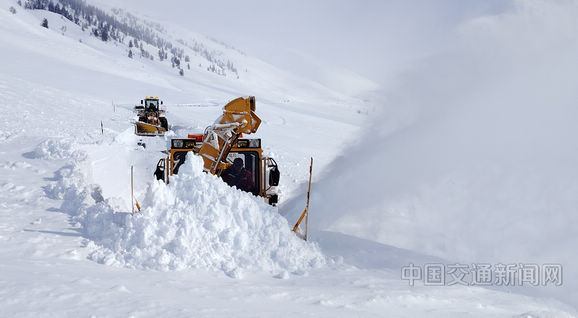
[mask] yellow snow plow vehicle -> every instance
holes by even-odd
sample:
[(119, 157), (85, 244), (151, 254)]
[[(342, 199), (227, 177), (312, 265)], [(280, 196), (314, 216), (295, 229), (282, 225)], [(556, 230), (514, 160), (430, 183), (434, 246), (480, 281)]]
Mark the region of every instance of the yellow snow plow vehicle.
[(212, 125), (208, 127), (203, 135), (190, 135), (186, 138), (172, 139), (170, 148), (167, 157), (159, 160), (155, 173), (156, 178), (169, 183), (170, 177), (178, 173), (179, 167), (184, 163), (188, 151), (201, 156), (204, 162), (204, 171), (218, 176), (231, 186), (264, 198), (266, 202), (272, 205), (276, 205), (278, 201), (277, 187), (279, 182), (280, 174), (277, 164), (273, 158), (264, 156), (261, 146), (261, 139), (251, 139), (239, 138), (244, 134), (256, 133), (261, 121), (255, 113), (255, 98), (251, 96), (247, 98), (238, 98), (228, 103), (223, 109), (223, 115)]
[(139, 120), (135, 122), (135, 134), (142, 136), (150, 136), (163, 135), (168, 129), (168, 122), (165, 116), (165, 110), (160, 108), (163, 103), (158, 97), (148, 96), (143, 100), (141, 100), (141, 105), (134, 106)]

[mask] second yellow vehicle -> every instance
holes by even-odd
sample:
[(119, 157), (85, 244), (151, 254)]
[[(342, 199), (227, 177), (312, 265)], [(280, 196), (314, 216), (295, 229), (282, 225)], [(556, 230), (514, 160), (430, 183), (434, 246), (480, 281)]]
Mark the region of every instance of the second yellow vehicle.
[(165, 116), (165, 110), (161, 109), (162, 101), (160, 101), (158, 97), (148, 96), (143, 100), (142, 99), (140, 105), (135, 106), (135, 110), (139, 119), (135, 122), (135, 134), (141, 136), (151, 136), (164, 135), (169, 129), (167, 120)]

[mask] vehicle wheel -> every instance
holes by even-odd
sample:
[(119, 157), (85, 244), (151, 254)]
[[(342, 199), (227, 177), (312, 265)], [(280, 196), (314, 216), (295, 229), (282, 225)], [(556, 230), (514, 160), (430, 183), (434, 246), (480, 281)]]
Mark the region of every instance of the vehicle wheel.
[(168, 131), (168, 122), (166, 118), (165, 117), (161, 117), (159, 118), (161, 127)]

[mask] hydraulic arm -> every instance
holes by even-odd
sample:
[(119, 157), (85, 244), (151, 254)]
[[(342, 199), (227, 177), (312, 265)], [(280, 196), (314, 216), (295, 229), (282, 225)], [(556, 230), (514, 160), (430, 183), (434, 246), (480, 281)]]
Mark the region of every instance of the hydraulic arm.
[(221, 171), (226, 168), (226, 158), (232, 147), (241, 135), (255, 133), (260, 125), (261, 120), (255, 113), (255, 97), (251, 96), (247, 98), (240, 97), (226, 104), (223, 109), (223, 115), (218, 118), (213, 125), (207, 127), (204, 136), (202, 145), (199, 151), (199, 155), (203, 158), (204, 164), (204, 171), (213, 174), (220, 175)]

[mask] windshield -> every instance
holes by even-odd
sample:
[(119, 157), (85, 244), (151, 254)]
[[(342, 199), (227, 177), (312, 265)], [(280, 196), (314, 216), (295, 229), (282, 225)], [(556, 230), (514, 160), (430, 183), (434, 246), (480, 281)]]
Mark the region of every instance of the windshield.
[(253, 193), (254, 195), (258, 195), (260, 190), (259, 183), (259, 154), (255, 151), (231, 151), (227, 157), (227, 161), (233, 163), (229, 167), (222, 172), (221, 177), (228, 185), (233, 186), (243, 191)]
[(145, 103), (147, 109), (158, 109), (158, 100), (146, 100)]

